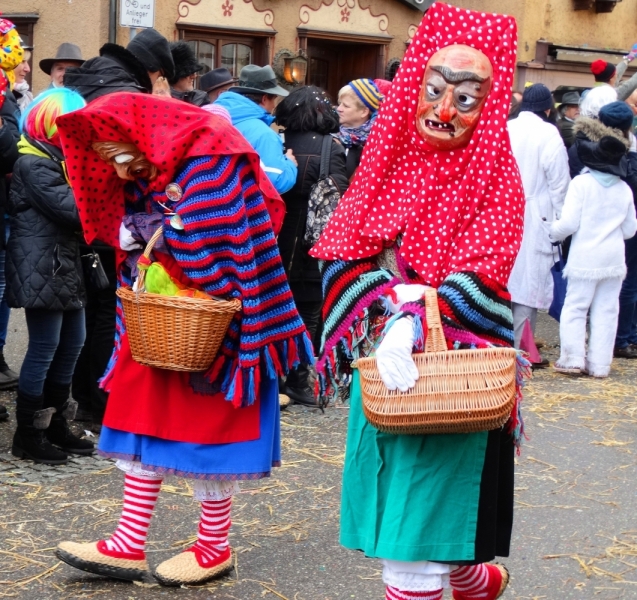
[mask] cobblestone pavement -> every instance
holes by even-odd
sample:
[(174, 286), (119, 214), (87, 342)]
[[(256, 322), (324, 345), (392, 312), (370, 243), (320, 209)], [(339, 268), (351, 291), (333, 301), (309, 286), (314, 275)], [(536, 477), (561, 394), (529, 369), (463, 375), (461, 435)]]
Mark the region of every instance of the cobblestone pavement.
[[(56, 559), (52, 551), (60, 540), (91, 541), (110, 535), (117, 522), (121, 507), (122, 477), (111, 462), (89, 457), (75, 459), (68, 467), (36, 467), (26, 461), (16, 461), (9, 455), (14, 419), (0, 425), (0, 599), (49, 600), (88, 598), (123, 600), (147, 600), (171, 596), (226, 600), (381, 600), (384, 596), (378, 561), (342, 548), (338, 542), (340, 486), (348, 408), (337, 404), (324, 413), (294, 406), (282, 415), (283, 465), (269, 480), (245, 483), (234, 502), (231, 543), (238, 555), (238, 570), (224, 579), (199, 588), (165, 589), (152, 582), (140, 586), (114, 581), (73, 570)], [(537, 372), (524, 393), (528, 439), (516, 463), (516, 511), (510, 558), (503, 559), (513, 578), (502, 600), (610, 600), (637, 599), (637, 459), (634, 453), (637, 442), (637, 361), (616, 360), (609, 380), (560, 376), (548, 369)], [(181, 479), (165, 480), (149, 535), (149, 563), (154, 566), (193, 542), (199, 512), (189, 485)], [(558, 353), (556, 324), (542, 314), (538, 333), (546, 342), (542, 352), (553, 361)], [(25, 341), (18, 314), (12, 323), (10, 365), (17, 368)], [(3, 393), (0, 398), (13, 411), (10, 394)]]

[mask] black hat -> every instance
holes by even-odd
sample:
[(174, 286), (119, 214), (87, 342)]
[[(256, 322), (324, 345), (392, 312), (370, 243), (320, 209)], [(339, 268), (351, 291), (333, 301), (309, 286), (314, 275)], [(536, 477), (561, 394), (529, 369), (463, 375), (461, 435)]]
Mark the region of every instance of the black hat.
[(202, 70), (204, 66), (197, 62), (195, 54), (190, 45), (183, 41), (170, 43), (170, 48), (175, 68), (175, 76), (168, 81), (172, 86), (180, 79), (190, 76)]
[(68, 62), (75, 62), (79, 67), (84, 61), (81, 54), (81, 49), (77, 45), (70, 43), (62, 43), (57, 49), (55, 57), (42, 59), (39, 63), (40, 68), (48, 75), (50, 75), (54, 63), (63, 61)]
[(624, 131), (631, 129), (633, 125), (634, 114), (630, 107), (625, 102), (619, 101), (615, 101), (602, 107), (599, 112), (599, 119), (604, 125)]
[(255, 65), (247, 65), (241, 70), (239, 78), (239, 86), (230, 88), (230, 91), (242, 94), (270, 94), (282, 96), (288, 96), (289, 92), (278, 85), (275, 74), (271, 66), (267, 65), (263, 67)]
[(199, 88), (206, 92), (211, 92), (223, 86), (236, 83), (238, 80), (234, 78), (228, 69), (222, 67), (214, 69), (200, 77), (199, 84)]
[(166, 38), (152, 28), (148, 28), (136, 35), (128, 44), (127, 49), (142, 63), (149, 73), (161, 71), (166, 78), (170, 81), (174, 76), (175, 68), (169, 44)]
[(567, 92), (562, 95), (561, 105), (572, 106), (570, 105), (578, 106), (581, 99), (580, 94), (576, 91), (570, 91), (572, 92)]
[(523, 111), (536, 112), (545, 111), (553, 107), (553, 99), (550, 90), (544, 85), (540, 83), (536, 83), (526, 88), (523, 94), (523, 98), (521, 103), (520, 110)]

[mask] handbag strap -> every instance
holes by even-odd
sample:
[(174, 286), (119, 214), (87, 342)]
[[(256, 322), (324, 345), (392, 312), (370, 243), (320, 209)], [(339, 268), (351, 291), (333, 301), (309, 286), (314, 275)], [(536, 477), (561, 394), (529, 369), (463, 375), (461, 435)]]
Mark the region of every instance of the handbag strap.
[(329, 167), (331, 155), (332, 143), (332, 135), (325, 135), (323, 138), (322, 145), (320, 165), (319, 180), (326, 178), (329, 174)]

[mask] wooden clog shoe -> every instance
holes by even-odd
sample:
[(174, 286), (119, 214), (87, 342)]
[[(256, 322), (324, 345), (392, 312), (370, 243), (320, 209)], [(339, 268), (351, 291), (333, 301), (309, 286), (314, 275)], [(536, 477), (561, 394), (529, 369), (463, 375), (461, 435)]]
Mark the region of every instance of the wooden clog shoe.
[(150, 571), (145, 556), (143, 552), (138, 555), (132, 555), (108, 550), (104, 541), (88, 543), (79, 543), (67, 541), (59, 544), (56, 549), (55, 554), (62, 561), (80, 570), (105, 576), (116, 579), (131, 581), (144, 581), (150, 579)]
[(230, 548), (226, 549), (214, 562), (204, 565), (199, 551), (195, 548), (191, 548), (161, 563), (154, 571), (155, 578), (162, 584), (168, 586), (193, 585), (202, 584), (223, 575), (231, 570), (234, 565), (234, 554)]
[[(480, 596), (481, 600), (496, 600), (502, 596), (508, 585), (510, 577), (508, 570), (503, 565), (496, 563), (492, 564), (488, 563), (485, 565), (489, 572), (489, 588), (483, 592), (487, 594), (486, 596)], [(452, 596), (454, 600), (469, 600), (469, 598), (456, 590), (453, 590)]]

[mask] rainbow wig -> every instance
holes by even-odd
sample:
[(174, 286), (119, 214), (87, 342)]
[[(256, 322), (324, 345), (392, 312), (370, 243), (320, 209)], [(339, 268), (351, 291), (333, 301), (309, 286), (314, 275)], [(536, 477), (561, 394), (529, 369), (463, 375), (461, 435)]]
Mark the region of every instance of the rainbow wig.
[(46, 91), (37, 96), (22, 115), (20, 121), (20, 131), (35, 140), (61, 147), (56, 121), (59, 116), (78, 110), (86, 106), (85, 100), (76, 92), (66, 88), (55, 88)]

